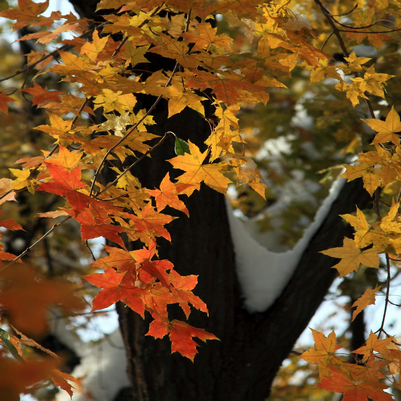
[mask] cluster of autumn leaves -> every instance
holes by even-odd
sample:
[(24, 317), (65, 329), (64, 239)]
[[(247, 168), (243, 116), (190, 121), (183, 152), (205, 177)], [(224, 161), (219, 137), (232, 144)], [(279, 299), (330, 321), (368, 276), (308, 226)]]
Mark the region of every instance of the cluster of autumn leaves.
[[(157, 338), (170, 337), (173, 352), (178, 352), (192, 360), (197, 352), (195, 338), (207, 341), (217, 337), (182, 321), (168, 319), (167, 306), (176, 302), (188, 317), (193, 306), (207, 314), (207, 305), (192, 292), (197, 283), (197, 276), (181, 276), (170, 261), (157, 259), (157, 237), (170, 238), (167, 226), (174, 218), (162, 212), (167, 205), (189, 215), (183, 199), (200, 189), (201, 182), (224, 194), (233, 176), (238, 184), (247, 184), (264, 197), (265, 187), (253, 161), (245, 154), (236, 153), (233, 143), (244, 145), (237, 116), (241, 103), (268, 102), (268, 89), (285, 87), (279, 78), (288, 77), (296, 66), (300, 65), (310, 71), (311, 81), (316, 83), (328, 78), (337, 79), (336, 89), (344, 92), (354, 106), (371, 95), (384, 97), (385, 82), (393, 76), (374, 72), (374, 67), (363, 67), (370, 59), (349, 54), (344, 64), (334, 66), (329, 63), (330, 56), (310, 43), (315, 35), (307, 25), (301, 24), (288, 8), (288, 1), (275, 1), (266, 5), (263, 1), (241, 2), (230, 0), (208, 3), (194, 0), (144, 1), (101, 0), (97, 9), (117, 9), (116, 13), (103, 16), (106, 21), (93, 30), (85, 20), (55, 12), (49, 17), (42, 16), (48, 3), (35, 3), (30, 0), (19, 0), (19, 8), (1, 12), (1, 16), (17, 20), (13, 29), (38, 25), (41, 29), (20, 39), (47, 44), (64, 32), (74, 32), (74, 37), (63, 41), (58, 52), (33, 52), (27, 55), (29, 66), (21, 73), (36, 69), (36, 77), (49, 72), (57, 74), (75, 90), (71, 92), (51, 91), (34, 81), (31, 88), (21, 88), (21, 92), (32, 96), (32, 104), (48, 111), (49, 123), (35, 128), (54, 137), (55, 147), (39, 156), (18, 160), (22, 168), (10, 170), (16, 179), (0, 179), (1, 203), (16, 200), (19, 190), (40, 191), (61, 196), (66, 203), (59, 210), (42, 213), (42, 218), (63, 218), (53, 228), (72, 218), (79, 223), (82, 241), (103, 237), (117, 245), (104, 247), (108, 254), (92, 263), (91, 267), (104, 270), (83, 277), (100, 290), (93, 301), (93, 312), (121, 301), (143, 317), (146, 310), (154, 317), (147, 334)], [(391, 338), (380, 340), (372, 333), (366, 346), (354, 352), (363, 355), (360, 366), (348, 364), (334, 354), (337, 349), (333, 333), (327, 338), (315, 331), (315, 349), (302, 354), (305, 360), (319, 364), (322, 388), (345, 393), (347, 399), (390, 399), (381, 380), (383, 367), (388, 366), (390, 374), (397, 373), (399, 350)], [(206, 119), (203, 101), (213, 101), (215, 120), (209, 120), (210, 132), (203, 151), (193, 143), (176, 138), (176, 157), (168, 160), (174, 168), (184, 172), (173, 182), (167, 172), (157, 189), (144, 188), (135, 176), (135, 166), (172, 132), (159, 137), (147, 131), (154, 122), (150, 110), (137, 110), (137, 93), (155, 96), (154, 108), (162, 98), (168, 100), (168, 119), (189, 107)], [(18, 269), (30, 269), (20, 263), (21, 256), (9, 254), (0, 249), (5, 283), (0, 301), (17, 330), (42, 332), (45, 326), (45, 313), (48, 306), (61, 304), (72, 312), (85, 308), (72, 285), (34, 306), (27, 306), (31, 292), (51, 293), (52, 284), (29, 273), (20, 284)], [(398, 254), (401, 231), (398, 212), (399, 203), (395, 200), (387, 215), (371, 224), (360, 209), (356, 214), (342, 217), (356, 229), (355, 239), (345, 238), (343, 247), (324, 251), (327, 255), (342, 259), (336, 266), (341, 276), (357, 271), (361, 263), (369, 267), (379, 268), (379, 253)], [(361, 177), (369, 194), (399, 179), (400, 120), (393, 107), (384, 122), (373, 118), (364, 120), (377, 134), (373, 141), (375, 149), (360, 155), (358, 164), (348, 166), (344, 176), (350, 180)], [(230, 37), (217, 31), (208, 20), (214, 14), (224, 14), (233, 26), (240, 26), (246, 35), (258, 41), (256, 53), (243, 53)], [(75, 379), (56, 370), (57, 363), (43, 362), (43, 368), (31, 367), (41, 375), (13, 387), (13, 396), (51, 375), (55, 383), (71, 393), (71, 388), (67, 381)], [(41, 347), (17, 331), (17, 336), (1, 330), (0, 340), (18, 360), (22, 357), (21, 344)], [(174, 68), (145, 74), (138, 66), (148, 63), (146, 56), (149, 52), (173, 61)], [(113, 182), (102, 185), (98, 179), (105, 164), (117, 158), (123, 164), (129, 155), (137, 160), (127, 168), (118, 167), (118, 163), (109, 164), (117, 175)], [(373, 302), (376, 290), (368, 289), (356, 305), (359, 311)], [(4, 90), (0, 95), (0, 110), (7, 114), (9, 102), (19, 101), (17, 94), (10, 98)], [(143, 248), (129, 252), (121, 236), (123, 232), (130, 241), (141, 241)], [(21, 230), (21, 226), (12, 220), (1, 220), (0, 225), (8, 230)], [(15, 377), (28, 377), (24, 373), (30, 363), (14, 365)], [(102, 108), (104, 122), (88, 124), (97, 108)], [(61, 57), (61, 62), (48, 66), (53, 57)], [(50, 29), (56, 20), (63, 20), (56, 29)], [(378, 46), (378, 37), (371, 34), (372, 42)], [(377, 360), (374, 352), (380, 353), (382, 360)], [(355, 22), (361, 14), (355, 10)], [(354, 75), (349, 82), (344, 75)], [(369, 23), (365, 17), (360, 26)]]

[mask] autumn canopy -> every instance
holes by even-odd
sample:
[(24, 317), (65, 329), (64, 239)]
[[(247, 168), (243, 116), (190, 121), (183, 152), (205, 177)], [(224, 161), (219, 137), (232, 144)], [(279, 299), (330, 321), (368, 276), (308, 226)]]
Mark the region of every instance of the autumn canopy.
[[(18, 0), (18, 7), (3, 10), (0, 16), (12, 21), (12, 30), (20, 32), (18, 42), (38, 46), (25, 55), (25, 66), (1, 71), (0, 116), (6, 137), (14, 130), (24, 132), (16, 115), (29, 106), (38, 116), (30, 128), (37, 138), (26, 144), (8, 152), (7, 169), (2, 166), (0, 183), (1, 229), (5, 239), (0, 248), (0, 305), (4, 323), (0, 331), (0, 390), (12, 401), (49, 379), (71, 395), (78, 379), (61, 371), (59, 357), (35, 341), (47, 330), (48, 311), (57, 306), (66, 315), (86, 312), (90, 293), (97, 287), (90, 311), (97, 312), (120, 301), (141, 317), (152, 316), (147, 335), (158, 339), (169, 337), (172, 353), (178, 353), (196, 363), (199, 341), (220, 340), (215, 334), (187, 323), (193, 309), (209, 314), (208, 305), (193, 292), (201, 278), (194, 274), (182, 275), (170, 260), (159, 257), (159, 244), (171, 241), (170, 223), (177, 219), (192, 219), (187, 200), (206, 186), (221, 194), (246, 188), (247, 196), (270, 199), (272, 182), (282, 180), (261, 156), (266, 137), (249, 122), (249, 115), (263, 116), (259, 108), (281, 103), (278, 114), (300, 102), (322, 99), (308, 110), (326, 136), (322, 143), (320, 167), (329, 182), (340, 174), (349, 181), (361, 180), (374, 205), (365, 211), (353, 206), (354, 212), (340, 215), (355, 230), (354, 237), (345, 237), (342, 245), (321, 252), (337, 260), (330, 261), (341, 278), (357, 276), (370, 268), (383, 270), (383, 283), (367, 283), (354, 303), (353, 320), (382, 292), (389, 304), (392, 274), (397, 274), (401, 251), (400, 187), (401, 167), (399, 80), (401, 2), (397, 0), (354, 1), (274, 1), (122, 0), (102, 0), (97, 3), (98, 20), (94, 21), (57, 11), (45, 15), (49, 2), (36, 3), (31, 0)], [(382, 324), (359, 349), (352, 350), (355, 364), (340, 354), (334, 331), (327, 336), (314, 330), (315, 347), (300, 355), (306, 361), (319, 366), (319, 388), (344, 394), (344, 400), (392, 400), (386, 389), (391, 386), (401, 389), (397, 376), (401, 354), (397, 339), (384, 330), (385, 312)], [(81, 245), (94, 259), (74, 273), (48, 273), (39, 247), (59, 231), (70, 236), (68, 227), (79, 228)], [(178, 122), (188, 109), (208, 127), (206, 139), (194, 141), (171, 129), (162, 130), (157, 114), (163, 106), (163, 119)], [(22, 212), (15, 209), (15, 203), (37, 202), (36, 213), (46, 228), (19, 250), (6, 243), (11, 234), (32, 230)], [(160, 177), (156, 187), (146, 187), (139, 172), (146, 161), (158, 157), (166, 164), (156, 172)], [(91, 253), (92, 240), (103, 238), (108, 242), (100, 256)], [(313, 142), (305, 128), (298, 128), (303, 141)], [(298, 82), (298, 100), (291, 105), (291, 91), (296, 91), (294, 82)], [(290, 118), (283, 116), (279, 130), (289, 129)], [(178, 306), (183, 319), (170, 316), (173, 305)], [(364, 56), (361, 45), (375, 51), (372, 57)], [(247, 214), (238, 198), (232, 205)], [(306, 96), (307, 86), (321, 88)], [(30, 352), (31, 348), (42, 350), (42, 357)], [(253, 160), (260, 158), (262, 167), (258, 170)], [(337, 62), (333, 53), (342, 53)], [(332, 160), (324, 155), (330, 149)]]

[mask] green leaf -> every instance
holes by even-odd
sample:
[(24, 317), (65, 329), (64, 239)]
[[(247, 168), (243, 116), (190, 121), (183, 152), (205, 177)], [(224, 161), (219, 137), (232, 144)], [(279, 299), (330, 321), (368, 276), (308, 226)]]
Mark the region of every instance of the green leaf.
[(19, 354), (15, 346), (11, 343), (9, 333), (2, 329), (0, 329), (0, 339), (9, 350), (16, 359), (22, 362), (23, 362), (23, 359)]
[(175, 148), (174, 148), (176, 155), (184, 155), (184, 153), (186, 153), (190, 154), (189, 146), (187, 142), (179, 138), (175, 135)]

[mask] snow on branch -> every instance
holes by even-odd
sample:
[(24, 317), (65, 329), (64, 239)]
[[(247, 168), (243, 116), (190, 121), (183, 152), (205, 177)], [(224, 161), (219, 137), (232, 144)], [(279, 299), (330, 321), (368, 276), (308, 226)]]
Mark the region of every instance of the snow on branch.
[(327, 197), (323, 202), (316, 214), (314, 222), (306, 229), (303, 236), (292, 250), (281, 253), (272, 252), (267, 249), (272, 244), (266, 243), (262, 243), (262, 245), (248, 234), (240, 220), (234, 216), (231, 206), (226, 201), (229, 221), (236, 257), (237, 272), (245, 300), (244, 303), (246, 308), (251, 312), (262, 312), (266, 310), (271, 306), (281, 293), (287, 284), (295, 270), (303, 253), (307, 247), (310, 240), (316, 232), (323, 222), (328, 214), (332, 204), (337, 198), (346, 180), (342, 178), (338, 178), (333, 184)]

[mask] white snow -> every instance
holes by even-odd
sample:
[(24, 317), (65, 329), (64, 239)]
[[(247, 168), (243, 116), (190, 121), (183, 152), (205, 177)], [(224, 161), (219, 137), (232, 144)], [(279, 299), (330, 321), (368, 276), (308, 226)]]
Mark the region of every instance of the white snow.
[[(68, 331), (61, 323), (54, 334), (63, 342), (74, 350), (81, 358), (81, 364), (76, 367), (72, 373), (72, 376), (78, 379), (84, 377), (82, 382), (83, 388), (82, 392), (74, 391), (72, 401), (109, 401), (113, 400), (120, 390), (130, 386), (126, 371), (126, 355), (120, 331), (119, 328), (96, 344), (81, 342)], [(70, 401), (71, 399), (66, 392), (62, 391), (56, 397), (56, 401)]]
[(277, 253), (266, 249), (271, 247), (271, 243), (261, 243), (252, 238), (244, 228), (243, 224), (234, 215), (228, 201), (227, 202), (228, 217), (236, 256), (237, 273), (243, 291), (245, 307), (251, 312), (262, 312), (268, 309), (282, 292), (292, 275), (297, 266), (299, 261), (311, 238), (318, 229), (326, 217), (332, 204), (337, 197), (346, 180), (342, 178), (338, 178), (333, 184), (328, 197), (324, 201), (316, 214), (314, 222), (306, 229), (302, 238), (293, 249), (282, 253)]

